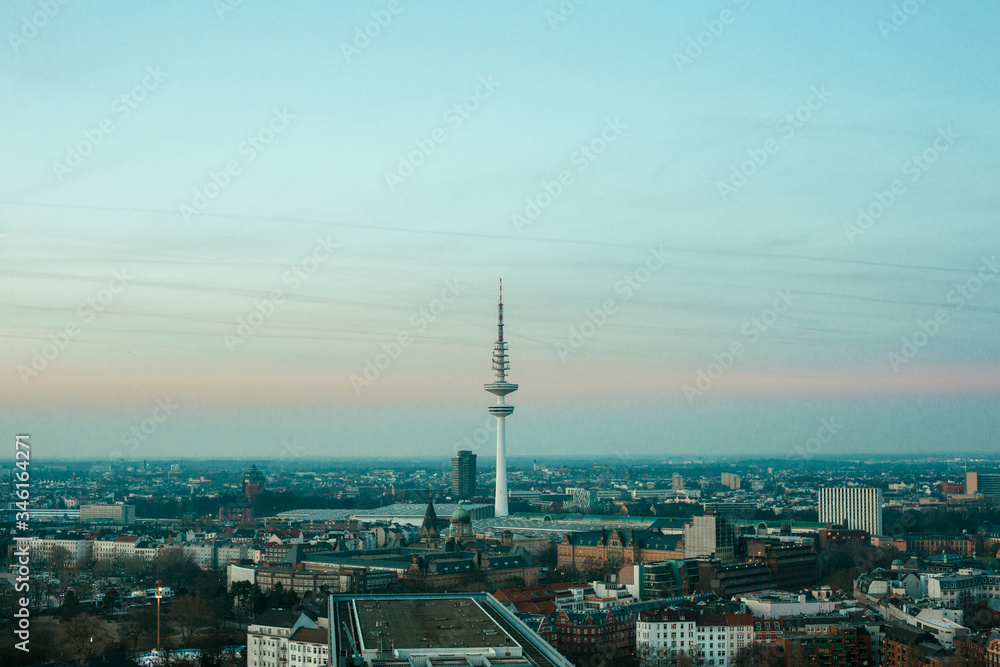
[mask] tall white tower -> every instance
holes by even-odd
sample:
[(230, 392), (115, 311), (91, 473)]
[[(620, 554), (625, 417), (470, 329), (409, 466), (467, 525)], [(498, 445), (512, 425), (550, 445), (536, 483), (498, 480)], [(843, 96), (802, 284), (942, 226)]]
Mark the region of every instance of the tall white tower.
[(505, 418), (514, 411), (514, 406), (506, 404), (504, 396), (518, 390), (518, 385), (506, 382), (506, 375), (509, 368), (506, 343), (503, 336), (502, 278), (500, 284), (500, 297), (498, 305), (498, 338), (495, 344), (492, 365), (496, 378), (495, 382), (483, 385), (485, 390), (497, 396), (497, 403), (488, 407), (488, 412), (497, 417), (497, 450), (496, 471), (495, 516), (499, 517), (508, 516), (508, 499), (505, 430)]

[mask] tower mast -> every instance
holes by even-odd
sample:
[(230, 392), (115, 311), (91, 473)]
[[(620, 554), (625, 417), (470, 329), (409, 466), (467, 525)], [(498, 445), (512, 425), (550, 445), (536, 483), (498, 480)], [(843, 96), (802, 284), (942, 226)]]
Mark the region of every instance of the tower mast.
[(495, 516), (499, 517), (508, 516), (508, 498), (505, 429), (505, 418), (514, 411), (514, 406), (506, 404), (504, 396), (518, 390), (518, 385), (507, 382), (506, 377), (509, 367), (506, 343), (503, 338), (503, 326), (502, 279), (500, 279), (500, 296), (498, 304), (498, 337), (494, 347), (492, 368), (495, 374), (495, 382), (483, 385), (486, 391), (497, 396), (497, 402), (488, 408), (489, 413), (497, 417), (497, 452), (496, 471)]

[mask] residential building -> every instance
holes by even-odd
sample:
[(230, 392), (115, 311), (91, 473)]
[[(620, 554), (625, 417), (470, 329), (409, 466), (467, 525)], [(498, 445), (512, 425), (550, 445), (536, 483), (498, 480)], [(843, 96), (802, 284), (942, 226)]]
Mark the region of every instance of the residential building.
[(247, 667), (289, 667), (289, 639), (301, 628), (318, 629), (319, 625), (306, 612), (277, 609), (273, 609), (265, 612), (251, 623), (247, 630)]
[(640, 611), (636, 624), (636, 641), (639, 654), (670, 652), (698, 655), (700, 659), (694, 662), (709, 667), (728, 667), (737, 650), (754, 642), (754, 622), (751, 614), (702, 614), (692, 611), (679, 611), (667, 609)]
[(316, 628), (300, 627), (288, 638), (287, 667), (322, 667), (329, 664), (329, 634), (326, 628)]
[(85, 563), (89, 556), (89, 541), (81, 535), (73, 534), (59, 534), (48, 537), (40, 538), (28, 542), (28, 549), (33, 562), (48, 561), (58, 549), (64, 550), (66, 554), (65, 564), (71, 567), (76, 567)]

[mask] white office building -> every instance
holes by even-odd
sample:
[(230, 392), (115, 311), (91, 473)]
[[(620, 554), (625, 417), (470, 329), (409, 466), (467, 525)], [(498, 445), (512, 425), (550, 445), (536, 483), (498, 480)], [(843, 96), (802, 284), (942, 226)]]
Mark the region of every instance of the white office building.
[(883, 505), (882, 490), (877, 488), (847, 487), (820, 488), (818, 498), (819, 522), (829, 524), (846, 525), (848, 529), (867, 531), (870, 536), (882, 535), (883, 525), (882, 511)]

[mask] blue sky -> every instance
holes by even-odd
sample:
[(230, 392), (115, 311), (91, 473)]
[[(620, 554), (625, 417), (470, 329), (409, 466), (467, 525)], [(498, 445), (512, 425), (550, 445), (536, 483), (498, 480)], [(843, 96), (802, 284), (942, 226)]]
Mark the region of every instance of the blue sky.
[[(12, 102), (2, 107), (6, 159), (0, 163), (0, 340), (4, 430), (33, 432), (53, 455), (113, 455), (145, 420), (143, 452), (182, 456), (280, 452), (287, 438), (306, 444), (308, 455), (395, 454), (446, 455), (484, 424), (498, 277), (503, 276), (517, 414), (508, 423), (509, 452), (679, 454), (729, 452), (737, 440), (746, 455), (788, 454), (831, 414), (847, 424), (825, 452), (966, 450), (996, 451), (999, 375), (996, 329), (1000, 293), (998, 189), (998, 7), (988, 2), (827, 5), (751, 2), (454, 4), (390, 3), (220, 3), (56, 5), (11, 1), (1, 7), (0, 83)], [(184, 406), (150, 423), (160, 399)]]

